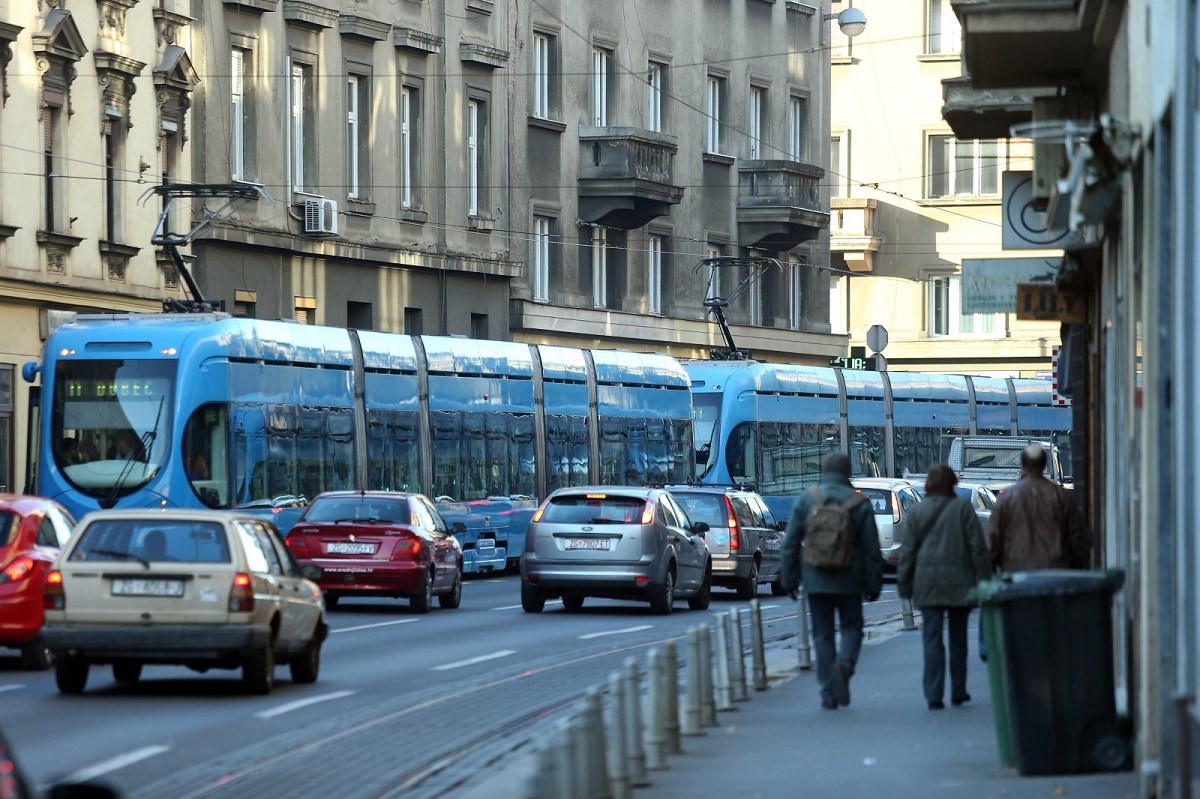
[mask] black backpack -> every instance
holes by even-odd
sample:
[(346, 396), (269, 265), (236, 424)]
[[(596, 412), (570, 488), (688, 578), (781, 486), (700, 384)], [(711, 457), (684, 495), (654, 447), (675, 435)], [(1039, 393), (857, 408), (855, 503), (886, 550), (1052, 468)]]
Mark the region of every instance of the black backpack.
[(808, 490), (813, 504), (805, 529), (804, 546), (804, 562), (813, 568), (825, 570), (844, 570), (852, 564), (858, 536), (854, 523), (852, 510), (868, 499), (858, 492), (854, 497), (844, 502), (824, 498), (817, 486)]

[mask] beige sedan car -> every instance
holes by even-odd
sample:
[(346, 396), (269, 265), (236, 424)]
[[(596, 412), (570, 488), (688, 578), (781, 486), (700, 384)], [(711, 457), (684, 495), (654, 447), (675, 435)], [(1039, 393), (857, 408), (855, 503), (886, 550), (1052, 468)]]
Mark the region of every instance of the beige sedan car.
[(176, 664), (202, 672), (212, 668), (241, 669), (246, 690), (261, 694), (272, 690), (276, 663), (288, 663), (294, 682), (315, 683), (319, 673), (320, 647), (327, 634), (323, 600), (314, 580), (320, 576), (320, 567), (298, 567), (275, 529), (263, 520), (234, 512), (162, 510), (111, 510), (88, 514), (56, 560), (46, 580), (44, 640), (56, 657), (56, 682), (61, 693), (78, 694), (85, 690), (91, 665), (110, 664), (117, 683), (137, 682), (145, 664)]

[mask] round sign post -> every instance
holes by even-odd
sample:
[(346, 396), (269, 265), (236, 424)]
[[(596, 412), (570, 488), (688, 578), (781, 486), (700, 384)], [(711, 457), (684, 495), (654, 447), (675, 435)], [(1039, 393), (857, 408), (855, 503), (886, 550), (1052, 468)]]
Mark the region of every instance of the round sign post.
[(880, 353), (886, 348), (888, 341), (888, 333), (885, 327), (879, 324), (874, 324), (868, 330), (866, 334), (866, 342), (870, 350), (874, 353)]

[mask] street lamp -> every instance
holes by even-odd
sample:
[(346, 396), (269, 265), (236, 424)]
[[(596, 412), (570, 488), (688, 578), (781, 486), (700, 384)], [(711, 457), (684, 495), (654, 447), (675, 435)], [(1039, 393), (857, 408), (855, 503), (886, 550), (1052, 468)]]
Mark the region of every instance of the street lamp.
[(836, 19), (843, 34), (848, 37), (854, 37), (864, 32), (867, 22), (867, 18), (864, 12), (859, 8), (849, 7), (836, 14), (825, 15), (824, 20)]

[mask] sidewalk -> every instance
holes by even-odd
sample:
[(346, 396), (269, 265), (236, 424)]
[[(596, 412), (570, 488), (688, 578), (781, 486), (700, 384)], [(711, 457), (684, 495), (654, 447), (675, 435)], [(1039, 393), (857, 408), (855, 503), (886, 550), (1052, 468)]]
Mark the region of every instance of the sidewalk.
[[(684, 754), (668, 758), (668, 770), (650, 773), (652, 786), (634, 789), (634, 797), (737, 797), (741, 799), (790, 799), (794, 797), (896, 799), (998, 799), (1072, 796), (1090, 799), (1136, 799), (1136, 779), (1132, 772), (1057, 777), (1023, 777), (999, 764), (985, 667), (974, 650), (974, 624), (968, 680), (972, 703), (930, 712), (921, 691), (922, 656), (919, 632), (900, 632), (898, 621), (869, 629), (852, 688), (852, 705), (833, 711), (820, 709), (814, 671), (798, 671), (796, 651), (791, 645), (768, 650), (769, 691), (753, 694), (749, 702), (737, 703), (737, 710), (719, 714), (720, 727), (707, 729), (707, 736), (683, 739)], [(464, 790), (459, 797), (520, 797), (522, 781), (533, 763), (527, 756), (484, 783)]]

